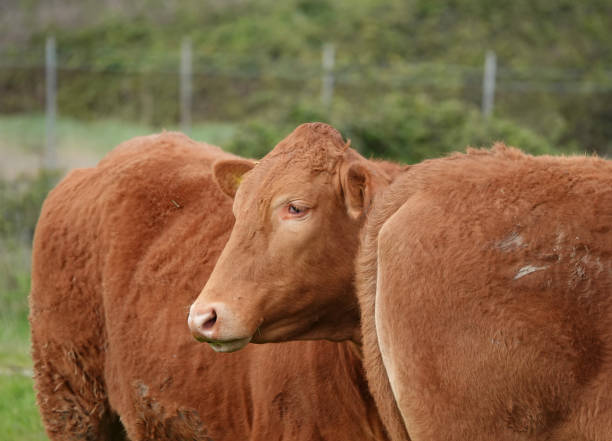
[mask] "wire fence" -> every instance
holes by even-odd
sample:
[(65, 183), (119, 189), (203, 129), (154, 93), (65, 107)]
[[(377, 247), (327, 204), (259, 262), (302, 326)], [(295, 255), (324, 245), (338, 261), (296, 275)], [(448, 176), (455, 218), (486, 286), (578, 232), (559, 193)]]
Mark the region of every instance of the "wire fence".
[(252, 116), (285, 110), (287, 101), (302, 99), (315, 101), (330, 113), (339, 101), (358, 110), (362, 104), (386, 94), (407, 94), (425, 91), (441, 99), (456, 98), (480, 107), (485, 116), (501, 113), (516, 113), (526, 95), (539, 96), (539, 102), (571, 96), (572, 101), (589, 101), (597, 94), (610, 94), (612, 90), (612, 71), (599, 71), (595, 74), (586, 70), (552, 68), (544, 66), (509, 67), (492, 52), (484, 53), (482, 66), (404, 60), (396, 65), (378, 65), (340, 57), (332, 43), (323, 44), (319, 56), (263, 62), (247, 54), (204, 54), (195, 52), (189, 39), (184, 39), (174, 52), (161, 54), (110, 47), (93, 47), (84, 51), (58, 46), (52, 36), (47, 39), (43, 52), (40, 48), (19, 53), (0, 54), (0, 115), (45, 113), (45, 122), (42, 164), (52, 168), (57, 166), (57, 118), (66, 116), (87, 121), (103, 118), (115, 118), (140, 122), (150, 127), (172, 126), (191, 134), (194, 125), (204, 121), (240, 122)]

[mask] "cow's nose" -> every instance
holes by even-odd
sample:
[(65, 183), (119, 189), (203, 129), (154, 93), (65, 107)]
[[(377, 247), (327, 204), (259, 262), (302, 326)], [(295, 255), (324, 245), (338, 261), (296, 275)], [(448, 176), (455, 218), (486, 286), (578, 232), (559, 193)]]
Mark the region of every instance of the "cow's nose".
[(213, 340), (215, 339), (217, 319), (217, 312), (215, 308), (211, 306), (203, 308), (194, 308), (192, 304), (188, 320), (189, 327), (194, 338), (199, 341)]

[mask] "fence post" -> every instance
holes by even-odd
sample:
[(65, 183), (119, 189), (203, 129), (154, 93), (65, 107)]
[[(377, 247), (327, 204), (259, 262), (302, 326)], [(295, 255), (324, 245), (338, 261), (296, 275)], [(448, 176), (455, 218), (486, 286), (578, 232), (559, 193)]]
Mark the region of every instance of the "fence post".
[(335, 61), (335, 48), (333, 44), (327, 43), (323, 45), (322, 60), (323, 76), (322, 80), (321, 99), (323, 106), (328, 109), (330, 108), (333, 96), (334, 80), (334, 76), (333, 72)]
[(482, 100), (482, 112), (484, 116), (488, 118), (492, 114), (494, 106), (495, 85), (496, 79), (496, 54), (490, 50), (486, 54), (484, 68), (484, 70)]
[(45, 53), (45, 70), (46, 106), (45, 147), (43, 161), (43, 166), (48, 169), (55, 169), (57, 165), (56, 144), (56, 99), (57, 91), (56, 52), (55, 39), (52, 35), (46, 38)]
[(188, 135), (191, 133), (192, 119), (191, 110), (192, 112), (192, 45), (190, 37), (185, 37), (182, 42), (181, 49), (180, 76), (180, 123), (181, 131)]

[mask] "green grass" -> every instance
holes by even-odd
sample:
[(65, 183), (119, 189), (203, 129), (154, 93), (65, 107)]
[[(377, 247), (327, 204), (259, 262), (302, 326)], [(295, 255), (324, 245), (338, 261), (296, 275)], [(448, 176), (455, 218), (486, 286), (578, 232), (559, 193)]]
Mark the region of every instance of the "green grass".
[[(75, 168), (94, 166), (104, 155), (120, 143), (136, 136), (147, 135), (165, 130), (178, 130), (177, 126), (153, 127), (142, 124), (114, 119), (105, 119), (85, 121), (64, 117), (58, 117), (56, 127), (56, 164), (59, 169), (65, 171)], [(40, 114), (20, 114), (16, 115), (0, 115), (0, 177), (15, 178), (23, 173), (34, 174), (43, 164), (45, 140), (45, 117)], [(208, 122), (194, 124), (191, 131), (191, 137), (196, 140), (224, 147), (229, 145), (236, 131), (236, 125), (231, 123)]]
[(30, 249), (28, 245), (15, 241), (0, 241), (0, 405), (0, 439), (10, 441), (30, 441), (47, 440), (35, 401), (32, 379), (30, 377), (31, 367), (29, 326), (27, 321), (28, 307), (27, 298), (30, 281)]
[(11, 441), (47, 440), (35, 402), (32, 380), (29, 375), (31, 368), (29, 328), (27, 318), (27, 295), (29, 287), (29, 267), (23, 267), (25, 253), (29, 253), (28, 247), (24, 247), (20, 250), (13, 249), (11, 255), (13, 259), (9, 268), (6, 252), (0, 256), (2, 269), (0, 299), (0, 320), (2, 324), (0, 331), (0, 439)]
[(7, 441), (38, 441), (47, 440), (37, 408), (35, 404), (35, 399), (32, 386), (32, 379), (26, 376), (20, 375), (13, 375), (3, 373), (0, 377), (0, 438)]
[(15, 317), (8, 317), (2, 313), (2, 328), (0, 331), (0, 367), (11, 367), (28, 368), (31, 366), (29, 328), (26, 314), (20, 314)]
[(31, 250), (27, 245), (14, 241), (0, 241), (0, 318), (2, 325), (0, 329), (0, 367), (15, 366), (22, 368), (28, 368), (31, 364), (29, 344), (28, 303), (27, 299), (30, 283), (30, 258)]
[[(140, 125), (111, 120), (95, 121), (85, 123), (69, 118), (63, 118), (59, 117), (56, 124), (57, 142), (59, 148), (68, 148), (77, 146), (82, 149), (103, 153), (107, 151), (122, 141), (131, 137), (150, 133), (152, 129)], [(20, 114), (0, 117), (0, 143), (31, 152), (38, 152), (42, 150), (45, 140), (45, 116), (40, 114)]]
[[(59, 149), (74, 149), (85, 150), (102, 154), (107, 152), (118, 144), (135, 136), (145, 135), (164, 130), (180, 130), (177, 126), (156, 127), (109, 118), (90, 121), (82, 121), (65, 117), (58, 117), (56, 123), (57, 143)], [(41, 114), (20, 114), (16, 115), (0, 115), (0, 146), (7, 146), (35, 153), (40, 152), (43, 148), (45, 140), (45, 117)], [(213, 122), (195, 123), (191, 131), (191, 137), (196, 140), (218, 145), (223, 145), (233, 136), (235, 129), (233, 124)]]

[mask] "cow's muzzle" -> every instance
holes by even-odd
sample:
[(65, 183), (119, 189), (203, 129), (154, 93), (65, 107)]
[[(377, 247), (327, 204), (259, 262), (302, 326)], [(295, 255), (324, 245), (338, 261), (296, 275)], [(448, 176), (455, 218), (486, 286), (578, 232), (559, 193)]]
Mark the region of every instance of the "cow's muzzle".
[(240, 325), (240, 320), (222, 303), (216, 303), (199, 306), (197, 302), (191, 306), (188, 321), (188, 325), (192, 335), (197, 341), (209, 343), (212, 348), (218, 352), (232, 352), (241, 349), (249, 343), (252, 337), (252, 333), (249, 333), (244, 327)]

